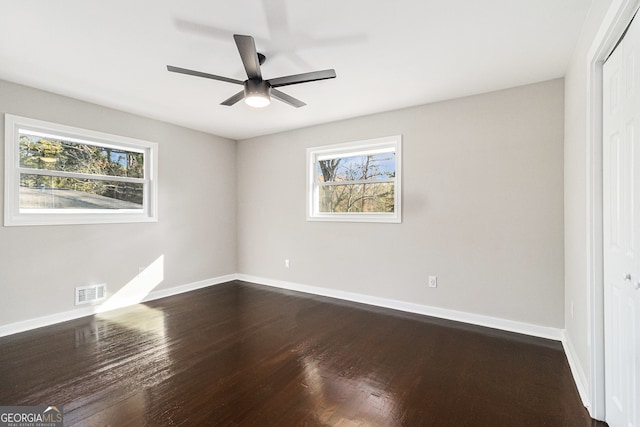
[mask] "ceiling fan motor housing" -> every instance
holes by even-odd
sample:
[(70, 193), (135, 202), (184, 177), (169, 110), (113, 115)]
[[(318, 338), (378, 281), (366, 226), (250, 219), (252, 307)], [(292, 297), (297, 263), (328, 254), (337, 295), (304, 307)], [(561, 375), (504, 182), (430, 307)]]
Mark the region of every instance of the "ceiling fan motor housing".
[(244, 82), (244, 89), (245, 97), (270, 97), (271, 87), (268, 81), (262, 80), (253, 80), (249, 79)]

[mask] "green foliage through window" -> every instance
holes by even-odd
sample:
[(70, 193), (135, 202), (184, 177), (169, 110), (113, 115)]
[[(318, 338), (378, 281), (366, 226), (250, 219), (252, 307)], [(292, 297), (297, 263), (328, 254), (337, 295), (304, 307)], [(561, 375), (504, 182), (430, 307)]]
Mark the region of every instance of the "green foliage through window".
[[(21, 132), (19, 145), (20, 167), (41, 171), (52, 171), (103, 177), (117, 177), (144, 178), (144, 153), (130, 150), (70, 141), (62, 139), (46, 137)], [(21, 208), (47, 208), (62, 209), (66, 208), (141, 209), (143, 202), (143, 184), (81, 177), (49, 175), (40, 173), (36, 174), (20, 173), (20, 185), (21, 189), (20, 202)], [(112, 203), (119, 200), (124, 203)]]
[(158, 143), (9, 114), (4, 114), (5, 139), (4, 150), (4, 226), (21, 226), (158, 222)]

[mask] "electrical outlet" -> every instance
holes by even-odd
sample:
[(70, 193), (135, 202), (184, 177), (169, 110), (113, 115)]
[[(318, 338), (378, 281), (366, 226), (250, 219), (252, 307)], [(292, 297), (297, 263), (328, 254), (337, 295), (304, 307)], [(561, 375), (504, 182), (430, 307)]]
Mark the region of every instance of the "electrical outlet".
[(437, 288), (437, 276), (429, 276), (428, 279), (428, 286), (431, 288)]
[(290, 261), (289, 259), (285, 259), (284, 264), (286, 269), (290, 268)]

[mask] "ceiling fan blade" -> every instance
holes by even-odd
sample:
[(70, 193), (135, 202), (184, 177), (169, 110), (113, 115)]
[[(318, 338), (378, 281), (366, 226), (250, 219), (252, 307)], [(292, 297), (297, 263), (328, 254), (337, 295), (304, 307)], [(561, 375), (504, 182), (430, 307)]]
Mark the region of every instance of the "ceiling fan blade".
[(287, 104), (297, 108), (303, 107), (307, 104), (297, 99), (278, 90), (271, 88), (271, 96), (276, 99)]
[(179, 73), (189, 75), (211, 79), (237, 84), (243, 85), (244, 83), (243, 81), (215, 75), (201, 72), (167, 65), (167, 70), (171, 72)]
[(220, 105), (231, 106), (233, 105), (244, 98), (245, 96), (244, 90), (237, 93), (221, 103)]
[(280, 87), (288, 85), (303, 83), (320, 80), (335, 78), (336, 76), (335, 70), (331, 69), (326, 70), (304, 73), (300, 74), (281, 77), (267, 80), (272, 87)]
[(246, 72), (249, 79), (256, 80), (262, 80), (259, 60), (253, 37), (244, 35), (239, 35), (235, 34), (234, 38)]

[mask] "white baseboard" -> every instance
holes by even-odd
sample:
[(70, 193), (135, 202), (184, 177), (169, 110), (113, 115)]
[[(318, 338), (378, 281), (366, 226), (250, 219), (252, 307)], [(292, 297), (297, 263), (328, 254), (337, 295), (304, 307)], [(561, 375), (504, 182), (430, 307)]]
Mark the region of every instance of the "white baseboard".
[(569, 364), (571, 373), (583, 404), (593, 417), (587, 386), (587, 379), (576, 355), (574, 347), (563, 329), (542, 326), (481, 315), (406, 302), (325, 288), (305, 285), (289, 282), (262, 278), (248, 275), (238, 274), (237, 279), (258, 284), (329, 297), (419, 314), (477, 325), (512, 332), (559, 341), (561, 342)]
[[(97, 304), (88, 307), (84, 307), (68, 311), (18, 322), (0, 326), (0, 337), (6, 336), (26, 331), (95, 314), (101, 311), (101, 305)], [(231, 281), (237, 278), (237, 274), (230, 274), (170, 288), (153, 291), (144, 297), (140, 302), (146, 302), (199, 289), (206, 287)], [(126, 306), (124, 303), (117, 306), (110, 307), (110, 309), (117, 309)]]
[(563, 329), (542, 326), (487, 316), (400, 301), (361, 294), (264, 278), (241, 274), (237, 274), (236, 279), (253, 283), (350, 301), (445, 319), (476, 325), (543, 338), (549, 339), (561, 342), (569, 364), (571, 373), (583, 404), (593, 418), (592, 407), (588, 396), (587, 379), (576, 355), (574, 347)]
[[(235, 280), (239, 280), (284, 289), (345, 300), (374, 306), (387, 308), (445, 319), (548, 339), (560, 341), (564, 349), (575, 382), (580, 396), (585, 407), (591, 412), (591, 406), (588, 398), (587, 379), (576, 355), (573, 345), (565, 334), (564, 330), (476, 314), (366, 295), (362, 294), (283, 281), (242, 274), (231, 274), (161, 290), (153, 291), (143, 298), (141, 302), (146, 302), (203, 288)], [(0, 337), (46, 326), (95, 314), (100, 312), (100, 304), (92, 306), (0, 326)], [(122, 304), (112, 309), (122, 308)]]
[(258, 284), (318, 295), (381, 307), (467, 323), (512, 332), (554, 340), (562, 341), (564, 337), (563, 330), (556, 328), (537, 325), (476, 314), (395, 300), (355, 293), (276, 280), (241, 274), (237, 274), (236, 279)]
[[(227, 275), (161, 290), (153, 291), (143, 298), (140, 302), (150, 301), (235, 280), (241, 280), (258, 284), (361, 303), (374, 306), (382, 307), (477, 325), (549, 339), (560, 341), (566, 346), (566, 341), (563, 331), (559, 329), (453, 310), (366, 295), (362, 294), (306, 285), (242, 274)], [(95, 314), (101, 311), (100, 304), (90, 306), (0, 326), (0, 337), (46, 326)], [(127, 305), (110, 306), (110, 309), (122, 308)], [(572, 364), (571, 359), (567, 350), (567, 356)]]
[(227, 275), (221, 276), (192, 283), (165, 289), (158, 290), (150, 293), (142, 302), (146, 302), (179, 294), (199, 289), (232, 281), (237, 279), (237, 274), (229, 274)]
[(578, 358), (574, 347), (568, 336), (563, 331), (563, 339), (561, 340), (570, 368), (574, 381), (583, 404), (588, 411), (591, 417), (595, 418), (592, 412), (592, 406), (589, 398), (587, 378)]

